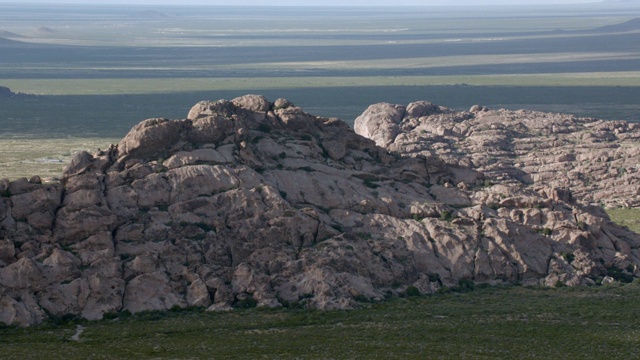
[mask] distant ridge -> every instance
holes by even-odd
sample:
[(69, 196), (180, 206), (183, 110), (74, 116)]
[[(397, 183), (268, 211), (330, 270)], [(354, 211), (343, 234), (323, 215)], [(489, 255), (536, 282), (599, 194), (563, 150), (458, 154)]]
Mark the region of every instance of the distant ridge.
[(146, 10), (142, 11), (139, 11), (132, 14), (132, 16), (140, 18), (164, 18), (168, 17), (167, 15), (161, 12), (154, 10)]
[(24, 38), (25, 36), (14, 33), (9, 31), (1, 30), (0, 31), (0, 38)]
[(589, 30), (589, 32), (607, 33), (616, 32), (626, 32), (640, 30), (640, 18), (635, 18), (628, 21), (619, 24), (609, 25), (601, 27), (596, 28), (592, 30)]
[(0, 98), (9, 97), (11, 97), (15, 95), (8, 87), (0, 86)]
[(36, 30), (37, 33), (53, 33), (57, 32), (53, 29), (45, 26), (40, 26), (42, 27), (38, 27)]

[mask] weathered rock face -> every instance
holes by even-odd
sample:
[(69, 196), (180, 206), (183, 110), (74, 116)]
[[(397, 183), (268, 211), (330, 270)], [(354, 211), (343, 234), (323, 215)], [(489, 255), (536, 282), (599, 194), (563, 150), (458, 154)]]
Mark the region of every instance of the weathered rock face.
[[(490, 110), (477, 105), (467, 112), (456, 112), (440, 107), (434, 112), (411, 114), (407, 112), (400, 119), (395, 108), (414, 108), (419, 102), (407, 106), (383, 104), (373, 105), (356, 121), (355, 128), (356, 132), (375, 141), (392, 152), (406, 156), (438, 156), (448, 164), (458, 167), (470, 167), (483, 173), (491, 183), (526, 185), (538, 190), (544, 187), (570, 190), (576, 201), (582, 204), (602, 205), (610, 207), (626, 206), (631, 207), (640, 206), (640, 124), (617, 121), (606, 121), (588, 118), (576, 118), (570, 115), (526, 111)], [(397, 129), (390, 138), (383, 124), (391, 124)]]
[[(50, 315), (74, 314), (95, 320), (110, 312), (170, 309), (174, 306), (203, 306), (215, 310), (248, 303), (272, 307), (298, 302), (319, 309), (350, 308), (357, 303), (355, 299), (381, 299), (404, 291), (411, 284), (426, 293), (467, 280), (485, 283), (589, 284), (615, 267), (635, 275), (639, 262), (640, 237), (611, 223), (600, 208), (582, 206), (560, 189), (533, 190), (512, 182), (485, 187), (489, 177), (460, 162), (431, 153), (417, 140), (413, 148), (399, 146), (398, 138), (412, 134), (405, 126), (405, 119), (453, 116), (449, 110), (424, 102), (405, 107), (381, 105), (368, 133), (376, 142), (358, 135), (343, 122), (309, 115), (282, 98), (272, 104), (263, 97), (249, 95), (229, 101), (202, 102), (193, 107), (186, 120), (150, 119), (137, 126), (117, 145), (96, 154), (79, 153), (65, 171), (61, 184), (49, 185), (24, 180), (0, 183), (0, 282), (0, 322), (30, 326)], [(388, 109), (393, 115), (387, 124), (383, 115)], [(385, 133), (377, 141), (375, 127)], [(393, 149), (390, 153), (375, 142)]]

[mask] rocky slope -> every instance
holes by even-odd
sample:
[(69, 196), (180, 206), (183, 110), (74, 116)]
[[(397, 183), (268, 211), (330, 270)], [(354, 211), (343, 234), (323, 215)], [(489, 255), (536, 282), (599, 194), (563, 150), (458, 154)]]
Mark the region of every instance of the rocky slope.
[(387, 104), (372, 105), (356, 120), (355, 129), (360, 134), (374, 139), (376, 143), (392, 152), (406, 156), (438, 156), (449, 165), (469, 167), (481, 171), (491, 183), (526, 185), (535, 190), (545, 187), (569, 188), (576, 201), (582, 204), (601, 205), (608, 207), (640, 207), (640, 124), (621, 121), (606, 121), (588, 118), (577, 118), (570, 115), (526, 111), (490, 110), (477, 105), (467, 112), (456, 112), (430, 103), (420, 102), (406, 106)]
[[(602, 209), (575, 201), (576, 194), (555, 186), (523, 187), (509, 171), (504, 174), (467, 156), (453, 154), (465, 141), (451, 133), (460, 122), (486, 119), (489, 128), (492, 112), (476, 111), (459, 115), (423, 102), (405, 106), (376, 105), (363, 114), (356, 129), (373, 140), (358, 135), (342, 121), (309, 115), (282, 98), (271, 103), (261, 96), (248, 95), (234, 100), (198, 103), (183, 120), (151, 119), (141, 122), (117, 145), (95, 154), (79, 153), (65, 171), (61, 184), (41, 184), (38, 178), (0, 183), (0, 323), (24, 325), (38, 324), (49, 316), (75, 315), (99, 320), (105, 313), (168, 309), (175, 306), (200, 306), (219, 311), (234, 306), (286, 306), (295, 303), (319, 309), (349, 308), (364, 300), (377, 300), (403, 292), (412, 285), (424, 294), (463, 283), (590, 284), (608, 274), (631, 276), (639, 273), (640, 236), (610, 222)], [(420, 126), (434, 135), (421, 138)], [(490, 152), (499, 145), (484, 141)]]

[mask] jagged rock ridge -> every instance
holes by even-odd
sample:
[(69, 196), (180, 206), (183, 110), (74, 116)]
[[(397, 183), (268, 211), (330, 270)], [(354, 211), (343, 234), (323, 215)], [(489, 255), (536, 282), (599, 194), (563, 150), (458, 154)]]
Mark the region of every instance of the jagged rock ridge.
[[(536, 191), (511, 182), (487, 186), (486, 174), (423, 151), (388, 151), (356, 133), (342, 121), (309, 115), (282, 98), (272, 103), (260, 96), (249, 95), (229, 101), (202, 102), (194, 106), (184, 120), (148, 119), (136, 126), (119, 144), (95, 154), (79, 153), (65, 171), (61, 184), (40, 184), (37, 178), (0, 183), (0, 322), (30, 326), (54, 315), (76, 314), (94, 320), (109, 312), (169, 309), (174, 306), (203, 306), (215, 311), (254, 302), (259, 306), (280, 306), (296, 302), (318, 309), (350, 308), (360, 299), (380, 300), (413, 286), (426, 293), (467, 280), (483, 283), (590, 284), (613, 268), (637, 274), (639, 236), (610, 222), (601, 209), (574, 203), (566, 190), (551, 187)], [(425, 118), (440, 108), (422, 102), (400, 107), (394, 121)], [(390, 147), (402, 133), (383, 126), (383, 137), (371, 128), (368, 135)]]

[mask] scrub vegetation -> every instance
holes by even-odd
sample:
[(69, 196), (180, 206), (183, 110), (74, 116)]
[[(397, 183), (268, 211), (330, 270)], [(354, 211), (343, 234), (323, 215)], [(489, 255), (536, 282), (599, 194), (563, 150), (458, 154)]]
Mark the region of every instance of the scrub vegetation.
[(454, 358), (485, 359), (625, 359), (638, 358), (640, 330), (637, 320), (637, 309), (640, 304), (640, 283), (570, 288), (482, 287), (469, 290), (392, 299), (374, 304), (362, 303), (360, 309), (348, 311), (313, 311), (301, 309), (239, 309), (224, 313), (205, 312), (201, 309), (177, 309), (167, 312), (145, 312), (132, 315), (122, 315), (97, 322), (75, 321), (71, 319), (56, 319), (50, 323), (27, 329), (9, 328), (0, 329), (0, 344), (4, 359), (45, 358), (81, 359), (94, 358), (243, 358), (316, 359), (320, 358), (423, 359), (449, 359)]

